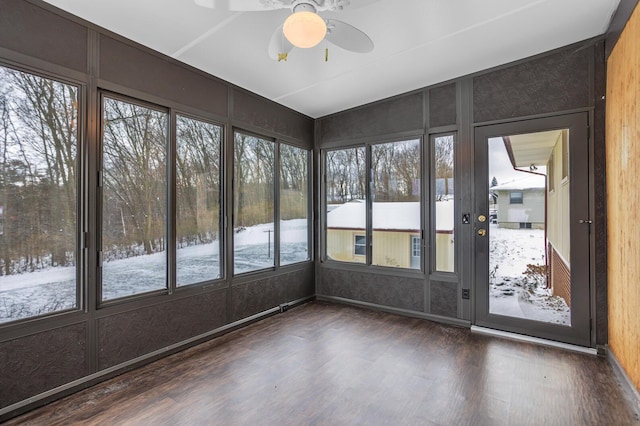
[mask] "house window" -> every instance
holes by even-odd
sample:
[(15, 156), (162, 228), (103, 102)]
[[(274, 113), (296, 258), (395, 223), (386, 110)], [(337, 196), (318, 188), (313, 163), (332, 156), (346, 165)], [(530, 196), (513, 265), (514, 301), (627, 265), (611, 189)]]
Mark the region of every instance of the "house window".
[(0, 236), (0, 324), (72, 309), (79, 308), (78, 251), (76, 244), (78, 234), (78, 186), (82, 176), (78, 169), (79, 129), (78, 111), (79, 88), (73, 85), (0, 66), (0, 172), (0, 214), (2, 226)]
[(522, 221), (520, 224), (519, 222), (519, 228), (522, 229), (532, 229), (532, 223), (528, 222), (523, 223)]
[(523, 192), (521, 191), (511, 191), (509, 195), (510, 197), (510, 204), (523, 204)]
[(102, 258), (102, 300), (108, 300), (167, 288), (167, 246), (166, 242), (167, 170), (166, 165), (169, 115), (168, 111), (127, 100), (103, 96), (102, 139), (102, 230), (101, 234)]
[(213, 280), (221, 278), (220, 215), (221, 147), (222, 127), (211, 123), (180, 115), (176, 116), (176, 280), (176, 287)]
[(363, 256), (366, 255), (366, 237), (363, 235), (355, 235), (354, 238), (354, 254)]
[(455, 272), (455, 245), (454, 241), (455, 215), (455, 199), (454, 192), (455, 170), (455, 134), (450, 134), (432, 136), (431, 145), (434, 176), (432, 184), (432, 191), (434, 198), (432, 205), (433, 224), (431, 235), (434, 241), (435, 250), (433, 254), (435, 258), (433, 270), (440, 272)]
[(411, 239), (411, 256), (414, 258), (419, 258), (421, 255), (421, 240), (419, 236), (412, 236)]

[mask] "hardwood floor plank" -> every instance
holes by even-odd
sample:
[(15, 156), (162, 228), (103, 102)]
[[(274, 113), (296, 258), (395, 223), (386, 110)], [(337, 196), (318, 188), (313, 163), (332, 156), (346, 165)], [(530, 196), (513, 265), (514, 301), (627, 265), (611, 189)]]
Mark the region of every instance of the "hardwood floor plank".
[(607, 359), (475, 334), (466, 329), (336, 304), (312, 302), (132, 371), (11, 420), (6, 424), (53, 425), (83, 424), (92, 425), (254, 425), (350, 425), (354, 424), (487, 425), (629, 425), (640, 424), (639, 409), (617, 380)]

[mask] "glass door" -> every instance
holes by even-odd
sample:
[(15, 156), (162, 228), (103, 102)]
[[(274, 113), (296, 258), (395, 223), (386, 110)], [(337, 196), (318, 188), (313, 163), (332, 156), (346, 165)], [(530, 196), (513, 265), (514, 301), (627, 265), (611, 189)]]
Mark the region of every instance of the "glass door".
[(571, 115), (476, 128), (475, 139), (476, 168), (475, 179), (476, 211), (474, 222), (476, 257), (476, 285), (475, 324), (482, 326), (586, 346), (590, 346), (589, 273), (589, 234), (588, 143), (587, 113)]

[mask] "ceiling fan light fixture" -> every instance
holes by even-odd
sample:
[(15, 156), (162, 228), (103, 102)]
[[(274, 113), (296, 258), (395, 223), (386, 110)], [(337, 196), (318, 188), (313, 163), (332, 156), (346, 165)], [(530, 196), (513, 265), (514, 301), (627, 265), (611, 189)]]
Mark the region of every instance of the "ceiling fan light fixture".
[(294, 46), (300, 48), (310, 48), (315, 46), (323, 40), (327, 32), (327, 27), (325, 21), (316, 12), (305, 10), (300, 11), (296, 11), (287, 18), (283, 25), (283, 32), (288, 41)]

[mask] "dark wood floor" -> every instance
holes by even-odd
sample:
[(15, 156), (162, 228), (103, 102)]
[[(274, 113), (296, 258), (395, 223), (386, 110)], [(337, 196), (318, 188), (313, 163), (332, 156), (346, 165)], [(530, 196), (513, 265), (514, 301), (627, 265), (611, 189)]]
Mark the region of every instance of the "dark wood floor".
[(617, 425), (640, 424), (638, 408), (619, 384), (607, 359), (474, 334), (466, 329), (340, 305), (313, 302), (266, 319), (220, 338), (163, 359), (11, 420), (7, 424), (58, 425), (78, 424), (211, 425), (394, 424), (445, 425)]

